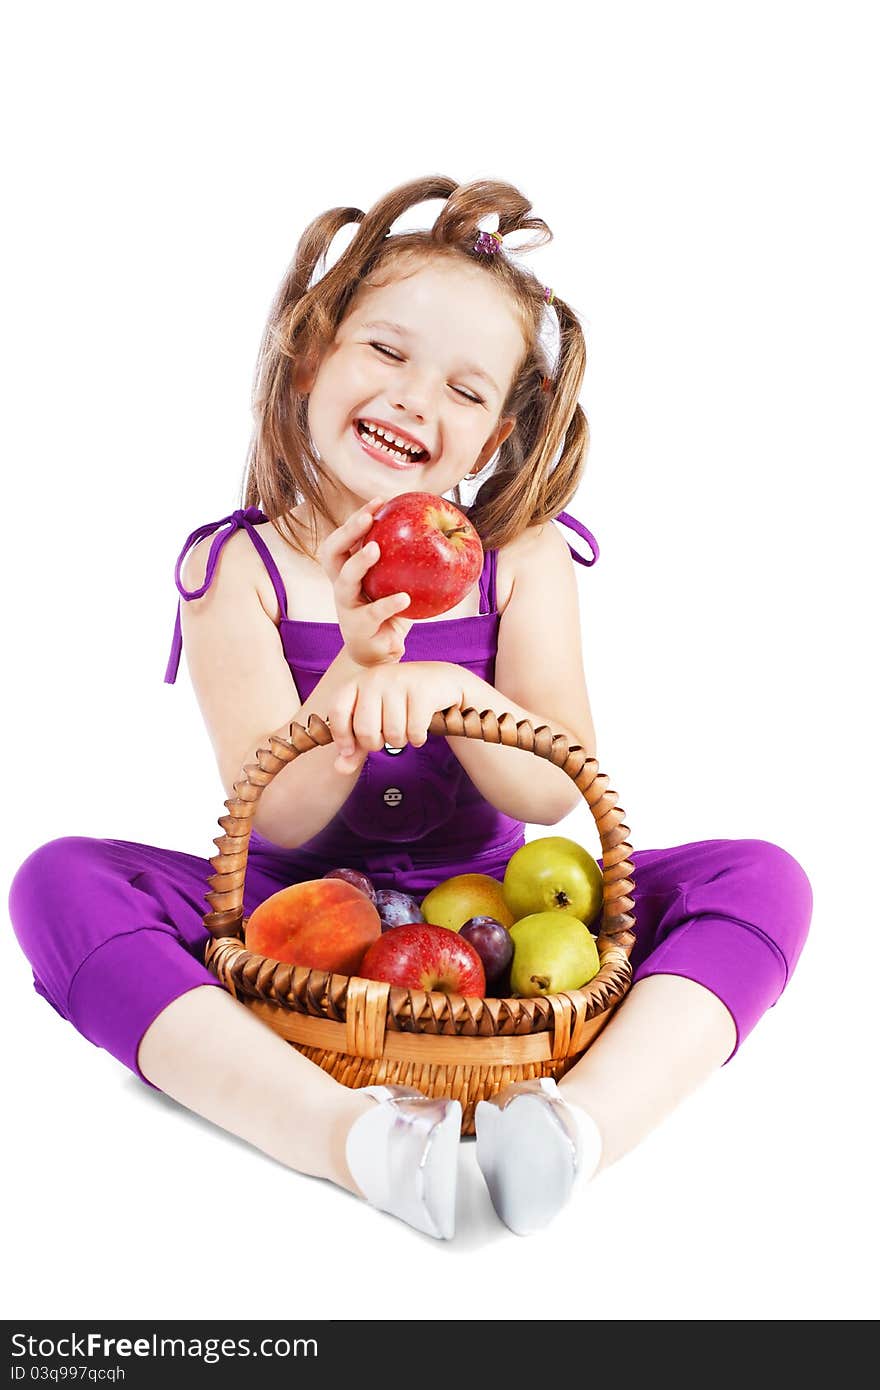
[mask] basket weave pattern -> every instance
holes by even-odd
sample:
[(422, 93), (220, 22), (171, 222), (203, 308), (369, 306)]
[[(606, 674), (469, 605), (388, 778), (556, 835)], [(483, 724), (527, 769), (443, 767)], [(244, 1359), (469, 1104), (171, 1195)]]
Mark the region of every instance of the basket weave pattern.
[(326, 722), (312, 715), (306, 728), (292, 721), (283, 734), (272, 734), (245, 767), (218, 823), (225, 834), (217, 838), (205, 925), (211, 935), (206, 947), (205, 964), (235, 997), (306, 1056), (349, 1087), (391, 1082), (412, 1085), (430, 1095), (457, 1097), (463, 1106), (463, 1134), (473, 1134), (473, 1106), (511, 1081), (546, 1075), (558, 1078), (576, 1062), (609, 1019), (631, 984), (630, 952), (634, 941), (634, 870), (625, 816), (596, 760), (545, 725), (537, 727), (504, 714), (453, 707), (432, 716), (431, 735), (460, 736), (516, 747), (555, 764), (573, 780), (592, 813), (601, 841), (603, 862), (603, 910), (597, 938), (600, 972), (581, 989), (532, 998), (472, 998), (417, 990), (281, 963), (245, 949), (243, 899), (248, 843), (259, 796), (281, 769), (297, 757), (333, 740)]

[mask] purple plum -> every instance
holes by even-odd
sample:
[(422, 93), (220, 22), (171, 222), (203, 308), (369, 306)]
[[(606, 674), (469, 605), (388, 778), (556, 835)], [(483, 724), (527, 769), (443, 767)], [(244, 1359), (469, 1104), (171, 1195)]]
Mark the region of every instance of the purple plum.
[(341, 867), (328, 872), (322, 877), (339, 879), (351, 885), (363, 893), (375, 904), (376, 900), (376, 892), (370, 879), (362, 872), (349, 868)]
[(416, 900), (410, 896), (399, 891), (390, 889), (379, 889), (375, 896), (375, 906), (381, 920), (383, 932), (397, 926), (424, 922), (425, 920), (420, 907)]
[(511, 979), (511, 966), (508, 966), (500, 975), (494, 978), (491, 982), (487, 982), (487, 997), (502, 998), (510, 998), (513, 994)]
[(512, 960), (514, 949), (514, 943), (509, 931), (500, 922), (488, 915), (479, 915), (471, 918), (460, 927), (459, 935), (470, 943), (478, 953), (483, 964), (488, 988), (495, 983), (500, 983)]

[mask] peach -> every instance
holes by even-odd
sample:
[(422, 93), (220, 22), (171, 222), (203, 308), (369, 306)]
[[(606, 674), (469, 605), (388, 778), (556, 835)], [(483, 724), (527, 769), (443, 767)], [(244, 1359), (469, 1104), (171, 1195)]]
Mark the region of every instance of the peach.
[(382, 927), (378, 912), (366, 896), (347, 882), (337, 879), (318, 879), (292, 885), (276, 892), (257, 906), (245, 925), (245, 945), (247, 949), (283, 963), (344, 974), (356, 974), (366, 950), (381, 934)]

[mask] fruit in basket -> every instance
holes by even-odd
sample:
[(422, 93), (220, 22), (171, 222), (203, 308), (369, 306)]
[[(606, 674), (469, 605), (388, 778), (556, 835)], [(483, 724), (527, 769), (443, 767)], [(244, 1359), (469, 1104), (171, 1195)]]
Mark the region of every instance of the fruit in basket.
[(370, 879), (363, 873), (354, 869), (343, 867), (332, 869), (323, 877), (327, 879), (338, 879), (350, 884), (365, 894), (375, 904), (376, 892)]
[(394, 927), (385, 932), (368, 949), (362, 960), (359, 974), (364, 978), (383, 981), (406, 988), (483, 997), (486, 990), (485, 974), (481, 960), (474, 947), (457, 933), (433, 924), (421, 923)]
[(529, 915), (514, 924), (510, 932), (515, 947), (511, 969), (511, 984), (514, 994), (529, 997), (580, 988), (595, 976), (601, 966), (595, 941), (587, 926), (577, 917), (556, 909)]
[(504, 877), (504, 898), (516, 921), (531, 914), (556, 911), (572, 915), (589, 925), (599, 916), (603, 903), (603, 881), (602, 872), (596, 860), (576, 842), (561, 836), (550, 836), (533, 840), (516, 851), (508, 862)]
[(401, 592), (410, 595), (410, 603), (402, 616), (407, 619), (422, 619), (436, 616), (456, 606), (477, 581), (483, 567), (483, 552), (479, 534), (466, 516), (448, 501), (433, 493), (409, 492), (394, 497), (377, 510), (364, 544), (375, 541), (380, 547), (380, 557), (366, 573), (362, 582), (364, 593), (372, 601)]
[(513, 994), (511, 982), (511, 965), (490, 983), (487, 981), (487, 997), (500, 998), (509, 998)]
[(291, 885), (273, 894), (256, 907), (245, 925), (245, 945), (248, 950), (284, 963), (345, 974), (357, 974), (365, 951), (382, 934), (379, 913), (363, 892), (341, 879), (324, 878)]
[(375, 905), (382, 924), (382, 932), (394, 927), (407, 924), (420, 923), (425, 920), (419, 904), (413, 897), (398, 890), (381, 889), (376, 892)]
[(464, 922), (476, 916), (490, 916), (501, 922), (502, 926), (509, 927), (516, 918), (506, 902), (501, 883), (490, 876), (477, 873), (467, 873), (452, 877), (431, 890), (422, 902), (422, 911), (426, 920), (457, 932)]
[(490, 915), (474, 916), (463, 924), (458, 934), (474, 947), (481, 959), (485, 971), (487, 991), (492, 992), (500, 984), (511, 963), (514, 950), (513, 940), (508, 929)]

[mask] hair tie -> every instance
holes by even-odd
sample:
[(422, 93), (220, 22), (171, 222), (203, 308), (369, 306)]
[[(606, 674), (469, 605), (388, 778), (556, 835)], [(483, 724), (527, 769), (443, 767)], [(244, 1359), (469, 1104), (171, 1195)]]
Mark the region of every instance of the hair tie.
[[(489, 232), (481, 230), (472, 250), (489, 255), (495, 255), (502, 247), (503, 239), (502, 234), (498, 231)], [(544, 287), (543, 299), (549, 306), (555, 302), (555, 291), (549, 286)]]
[[(500, 231), (480, 231), (477, 239), (473, 246), (472, 250), (488, 255), (494, 255), (502, 248), (503, 238)], [(555, 293), (551, 286), (544, 286), (543, 299), (549, 306), (555, 302)], [(547, 393), (552, 392), (554, 384), (552, 378), (544, 376), (541, 382), (541, 393)]]
[(501, 249), (503, 238), (499, 231), (489, 232), (481, 231), (475, 244), (472, 249), (489, 255), (494, 255)]

